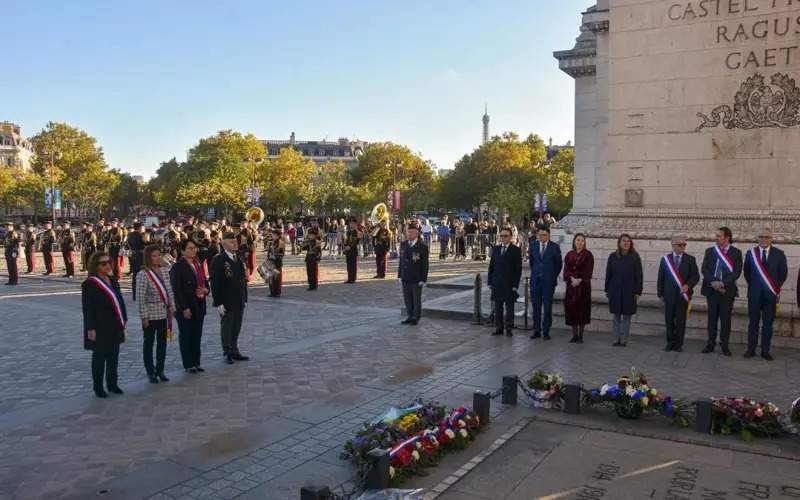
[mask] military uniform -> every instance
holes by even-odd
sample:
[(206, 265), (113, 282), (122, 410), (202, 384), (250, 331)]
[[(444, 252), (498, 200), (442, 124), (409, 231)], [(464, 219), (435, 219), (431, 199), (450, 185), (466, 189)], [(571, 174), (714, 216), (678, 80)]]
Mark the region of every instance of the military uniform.
[(319, 228), (311, 227), (306, 234), (302, 249), (306, 251), (305, 261), (309, 286), (308, 290), (314, 290), (318, 288), (319, 280), (319, 264), (322, 252), (322, 236)]
[(285, 253), (285, 244), (283, 238), (281, 237), (276, 240), (271, 240), (267, 249), (267, 260), (270, 264), (270, 266), (278, 273), (273, 273), (269, 280), (270, 297), (280, 297), (282, 289), (282, 266)]
[(35, 272), (35, 260), (36, 234), (32, 227), (29, 226), (24, 233), (24, 244), (27, 268), (26, 275)]
[(60, 241), (60, 245), (65, 267), (65, 273), (64, 277), (73, 277), (75, 273), (75, 247), (76, 243), (74, 235), (71, 228), (67, 227), (62, 230)]
[(385, 278), (387, 265), (387, 255), (390, 245), (390, 233), (388, 229), (381, 227), (376, 232), (373, 238), (373, 246), (375, 251), (376, 265), (377, 270), (376, 275), (377, 278)]
[(20, 236), (12, 227), (6, 234), (4, 238), (3, 244), (8, 273), (9, 277), (6, 285), (18, 285), (18, 276), (17, 259), (19, 251), (20, 241)]
[(90, 225), (83, 234), (81, 250), (81, 270), (86, 271), (86, 265), (91, 255), (97, 251), (98, 247), (98, 237)]
[(52, 253), (56, 238), (55, 230), (51, 229), (46, 229), (41, 238), (41, 247), (46, 269), (45, 275), (49, 275), (54, 273), (54, 261)]
[(112, 265), (112, 271), (115, 279), (119, 280), (120, 278), (121, 270), (124, 264), (121, 252), (124, 239), (124, 232), (122, 228), (118, 227), (113, 227), (109, 230), (108, 235), (107, 246)]
[(344, 251), (346, 259), (347, 272), (348, 278), (346, 283), (355, 283), (357, 278), (357, 271), (358, 249), (360, 238), (360, 232), (356, 229), (349, 229), (346, 234), (344, 244)]
[(427, 279), (429, 263), (429, 250), (420, 237), (413, 241), (408, 240), (401, 243), (398, 267), (398, 276), (402, 284), (405, 307), (408, 317), (403, 323), (415, 324), (419, 321), (421, 313), (421, 298), (422, 288)]

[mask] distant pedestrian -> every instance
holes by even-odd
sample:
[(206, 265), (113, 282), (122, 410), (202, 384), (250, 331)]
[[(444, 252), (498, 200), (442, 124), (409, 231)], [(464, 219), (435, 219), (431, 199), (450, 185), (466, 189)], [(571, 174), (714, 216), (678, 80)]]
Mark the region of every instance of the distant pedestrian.
[(609, 255), (607, 263), (605, 282), (605, 292), (608, 298), (609, 308), (613, 318), (613, 331), (615, 338), (614, 346), (626, 346), (630, 331), (631, 318), (637, 311), (637, 305), (643, 289), (643, 273), (641, 259), (634, 247), (632, 238), (627, 234), (623, 234), (618, 239), (617, 250)]

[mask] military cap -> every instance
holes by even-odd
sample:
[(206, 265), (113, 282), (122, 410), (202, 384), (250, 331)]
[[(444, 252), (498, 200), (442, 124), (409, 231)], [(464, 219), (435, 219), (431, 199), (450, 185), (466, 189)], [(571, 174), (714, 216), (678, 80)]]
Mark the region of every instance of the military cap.
[(236, 239), (236, 233), (235, 233), (231, 231), (227, 231), (229, 232), (225, 232), (223, 236), (223, 239)]

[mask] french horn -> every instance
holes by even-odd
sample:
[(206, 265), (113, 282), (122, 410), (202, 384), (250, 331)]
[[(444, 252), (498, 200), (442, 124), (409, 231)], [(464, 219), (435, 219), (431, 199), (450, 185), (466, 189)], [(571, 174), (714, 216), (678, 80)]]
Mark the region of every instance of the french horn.
[(378, 203), (372, 210), (371, 214), (369, 219), (375, 227), (372, 233), (373, 238), (376, 235), (379, 228), (379, 223), (384, 222), (388, 223), (390, 220), (390, 216), (389, 211), (385, 203)]
[(262, 223), (265, 217), (264, 211), (259, 207), (255, 206), (248, 209), (245, 214), (245, 219), (257, 227)]

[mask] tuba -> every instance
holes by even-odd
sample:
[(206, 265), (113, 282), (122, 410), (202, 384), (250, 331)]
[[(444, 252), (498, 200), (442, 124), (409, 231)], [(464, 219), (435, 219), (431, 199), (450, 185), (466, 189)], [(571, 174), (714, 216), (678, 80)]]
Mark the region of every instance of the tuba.
[(390, 217), (389, 211), (387, 207), (384, 203), (378, 203), (373, 209), (370, 215), (369, 221), (374, 224), (375, 228), (372, 233), (372, 236), (375, 237), (379, 228), (379, 222), (384, 221), (388, 224)]
[(254, 224), (256, 228), (262, 223), (265, 217), (264, 211), (259, 207), (255, 206), (248, 209), (245, 213), (245, 219), (250, 222)]

